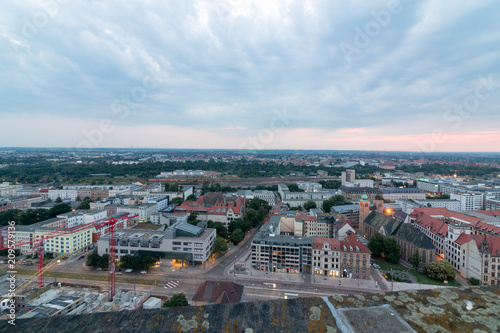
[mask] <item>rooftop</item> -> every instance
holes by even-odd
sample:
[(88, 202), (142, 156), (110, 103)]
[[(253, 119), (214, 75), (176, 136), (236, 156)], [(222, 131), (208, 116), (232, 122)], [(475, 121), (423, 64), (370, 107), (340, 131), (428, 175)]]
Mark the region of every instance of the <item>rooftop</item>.
[[(151, 310), (108, 312), (83, 315), (46, 317), (17, 320), (15, 329), (19, 331), (40, 332), (69, 332), (73, 333), (88, 332), (158, 332), (162, 331), (177, 332), (294, 332), (384, 332), (498, 332), (500, 328), (500, 288), (495, 286), (464, 288), (444, 288), (401, 292), (346, 295), (336, 294), (328, 297), (302, 298), (280, 300), (155, 309)], [(0, 332), (12, 332), (12, 326), (5, 320), (0, 323)]]

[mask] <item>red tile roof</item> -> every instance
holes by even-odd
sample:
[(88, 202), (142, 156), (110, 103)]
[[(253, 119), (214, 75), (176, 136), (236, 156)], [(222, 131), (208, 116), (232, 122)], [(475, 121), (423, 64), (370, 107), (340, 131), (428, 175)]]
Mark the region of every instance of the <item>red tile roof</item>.
[(479, 210), (475, 212), (486, 215), (488, 215), (496, 217), (500, 217), (500, 210)]
[(484, 232), (491, 233), (498, 235), (500, 235), (500, 227), (484, 222), (481, 221), (473, 224), (472, 225), (473, 227), (479, 230)]
[(457, 244), (462, 245), (467, 243), (474, 239), (473, 236), (468, 234), (462, 233), (455, 241)]
[(350, 252), (367, 253), (371, 254), (371, 252), (368, 248), (368, 247), (363, 244), (354, 233), (349, 233), (351, 234), (348, 234), (344, 241), (340, 241), (340, 246), (341, 252)]
[(338, 239), (331, 238), (327, 238), (313, 237), (313, 249), (322, 249), (325, 242), (327, 242), (332, 250), (340, 250), (340, 243)]
[(448, 230), (448, 224), (429, 215), (424, 213), (425, 212), (420, 212), (416, 218), (416, 223), (420, 225), (426, 229), (430, 230), (431, 232), (440, 236), (444, 236), (447, 234)]
[(479, 249), (481, 245), (481, 243), (485, 238), (488, 243), (490, 248), (490, 252), (492, 256), (500, 256), (500, 236), (498, 235), (473, 235), (474, 238)]

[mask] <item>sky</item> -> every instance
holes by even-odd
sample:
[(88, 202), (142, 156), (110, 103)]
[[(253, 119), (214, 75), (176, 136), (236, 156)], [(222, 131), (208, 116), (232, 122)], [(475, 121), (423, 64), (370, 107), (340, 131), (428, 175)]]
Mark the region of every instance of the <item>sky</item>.
[(117, 147), (173, 148), (371, 150), (432, 152), (439, 151), (500, 151), (500, 1), (427, 1), (243, 0), (105, 1), (83, 0), (7, 1), (0, 3), (0, 147), (67, 147), (90, 148)]

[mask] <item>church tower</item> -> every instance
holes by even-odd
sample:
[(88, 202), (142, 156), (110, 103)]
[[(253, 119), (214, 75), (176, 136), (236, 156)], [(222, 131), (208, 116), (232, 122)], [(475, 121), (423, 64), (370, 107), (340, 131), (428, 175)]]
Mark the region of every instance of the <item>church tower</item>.
[(359, 202), (359, 227), (361, 231), (361, 234), (365, 237), (366, 233), (364, 222), (368, 215), (371, 213), (370, 208), (370, 202), (366, 194), (364, 194)]
[(383, 214), (384, 212), (384, 202), (383, 198), (379, 195), (377, 195), (373, 201), (373, 205), (374, 205), (376, 211), (379, 213)]

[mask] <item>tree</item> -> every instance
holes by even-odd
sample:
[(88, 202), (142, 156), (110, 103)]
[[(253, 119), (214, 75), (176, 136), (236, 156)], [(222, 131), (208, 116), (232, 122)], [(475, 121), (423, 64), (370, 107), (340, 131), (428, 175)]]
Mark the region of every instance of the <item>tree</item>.
[(86, 210), (90, 209), (90, 203), (93, 201), (88, 197), (86, 197), (80, 204), (77, 208), (78, 209), (86, 209)]
[(427, 275), (431, 278), (439, 281), (450, 280), (455, 278), (456, 273), (452, 265), (448, 261), (443, 260), (435, 262), (432, 262), (426, 266), (424, 270)]
[(400, 247), (394, 238), (386, 237), (383, 242), (384, 244), (384, 253), (386, 261), (394, 263), (398, 263), (401, 256)]
[(170, 204), (181, 204), (184, 200), (180, 197), (176, 197), (170, 200)]
[(324, 201), (323, 200), (323, 205), (322, 207), (325, 212), (329, 213), (331, 208), (331, 207), (335, 206), (346, 205), (351, 204), (351, 202), (347, 201), (345, 197), (341, 195), (335, 195), (328, 199)]
[(380, 257), (381, 255), (384, 251), (384, 238), (381, 234), (377, 232), (370, 238), (368, 243), (367, 245), (371, 252), (374, 257)]
[(188, 223), (193, 225), (197, 225), (198, 221), (199, 222), (197, 218), (198, 217), (198, 213), (196, 212), (191, 212), (187, 219), (187, 221)]
[(99, 256), (96, 248), (94, 250), (91, 254), (87, 256), (86, 265), (89, 266), (104, 268), (108, 266), (108, 254), (104, 254), (103, 256)]
[(137, 254), (135, 255), (126, 255), (121, 257), (119, 264), (119, 266), (125, 269), (131, 269), (140, 271), (142, 270), (146, 270), (153, 266), (156, 261), (153, 257)]
[(195, 194), (191, 194), (184, 200), (187, 201), (196, 201), (197, 199), (196, 195)]
[(177, 293), (179, 294), (175, 294), (168, 300), (163, 304), (163, 307), (172, 307), (189, 306), (186, 296), (184, 293)]
[(228, 233), (228, 231), (224, 224), (221, 222), (214, 222), (210, 220), (208, 221), (207, 222), (207, 228), (215, 228), (217, 232), (217, 235), (225, 239), (227, 239)]
[(230, 222), (229, 222), (228, 226), (228, 230), (230, 234), (231, 233), (235, 231), (233, 230), (239, 229), (243, 229), (243, 222), (240, 218), (234, 220)]
[(316, 203), (312, 200), (310, 200), (306, 202), (303, 206), (305, 210), (309, 211), (310, 209), (317, 208), (317, 207)]
[(419, 250), (417, 250), (409, 257), (409, 261), (415, 270), (417, 270), (419, 269), (422, 258), (422, 257)]
[(230, 237), (231, 241), (234, 245), (236, 245), (242, 241), (244, 241), (243, 240), (245, 236), (244, 232), (241, 229), (237, 229), (232, 232)]
[(219, 253), (223, 252), (225, 253), (228, 249), (227, 241), (223, 238), (219, 236), (217, 236), (214, 242), (214, 246), (213, 253)]
[(245, 221), (246, 221), (250, 222), (251, 226), (257, 226), (261, 220), (260, 217), (259, 211), (256, 210), (252, 208), (251, 208), (247, 210), (244, 217)]
[(63, 202), (61, 198), (58, 196), (55, 200), (54, 202), (57, 203), (62, 203)]

